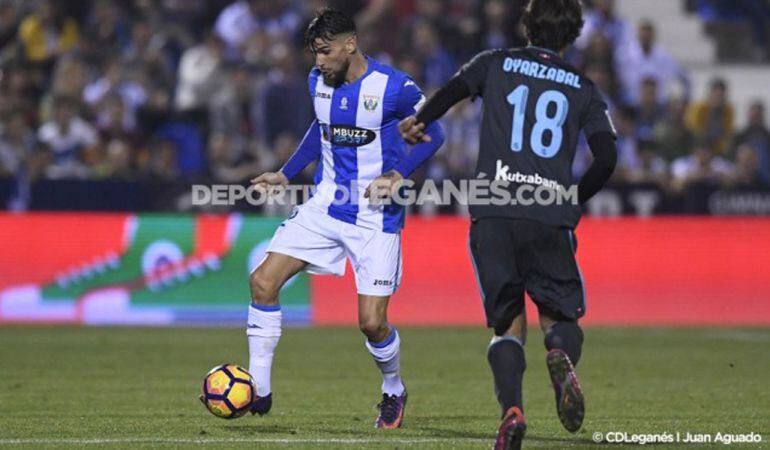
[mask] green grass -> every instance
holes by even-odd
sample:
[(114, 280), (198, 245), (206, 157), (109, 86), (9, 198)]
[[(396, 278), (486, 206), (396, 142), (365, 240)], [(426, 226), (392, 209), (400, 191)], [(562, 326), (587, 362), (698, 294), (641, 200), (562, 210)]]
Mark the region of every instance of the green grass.
[[(356, 329), (286, 329), (274, 363), (274, 408), (270, 415), (225, 421), (210, 415), (196, 399), (202, 377), (210, 367), (223, 362), (248, 363), (245, 331), (237, 329), (205, 329), (4, 327), (0, 329), (0, 446), (22, 444), (37, 448), (43, 446), (184, 447), (205, 443), (223, 448), (243, 447), (274, 448), (490, 448), (499, 414), (485, 357), (488, 334), (484, 329), (450, 328), (402, 328), (402, 371), (411, 395), (404, 428), (386, 433), (372, 428), (379, 394), (379, 376)], [(540, 330), (532, 330), (527, 348), (528, 367), (525, 377), (524, 396), (529, 429), (524, 448), (593, 448), (593, 432), (623, 431), (631, 433), (690, 432), (761, 433), (766, 447), (770, 439), (770, 329), (645, 329), (589, 328), (578, 372), (587, 397), (587, 416), (582, 430), (574, 436), (563, 430), (555, 414), (552, 391), (546, 374)]]

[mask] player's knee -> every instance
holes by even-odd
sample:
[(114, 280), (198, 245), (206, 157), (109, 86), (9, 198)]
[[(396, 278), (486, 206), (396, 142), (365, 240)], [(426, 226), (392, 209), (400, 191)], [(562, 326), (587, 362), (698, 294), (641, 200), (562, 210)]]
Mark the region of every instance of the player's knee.
[(389, 330), (387, 322), (375, 317), (359, 318), (359, 328), (363, 334), (365, 334), (371, 341), (379, 341), (387, 337)]
[(271, 304), (276, 303), (279, 286), (274, 278), (266, 275), (260, 268), (258, 268), (252, 272), (249, 279), (252, 298), (253, 301), (258, 304)]

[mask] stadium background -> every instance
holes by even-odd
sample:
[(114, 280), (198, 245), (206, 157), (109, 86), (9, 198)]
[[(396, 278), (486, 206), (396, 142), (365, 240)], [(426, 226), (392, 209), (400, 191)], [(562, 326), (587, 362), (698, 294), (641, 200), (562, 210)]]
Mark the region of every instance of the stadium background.
[[(281, 167), (313, 118), (305, 79), (313, 58), (301, 45), (301, 33), (314, 12), (326, 3), (348, 11), (358, 20), (360, 46), (368, 53), (411, 74), (429, 95), (477, 51), (517, 43), (516, 24), (523, 0), (226, 1), (181, 0), (5, 1), (0, 3), (0, 206), (0, 323), (35, 323), (243, 325), (248, 301), (247, 273), (259, 262), (272, 232), (287, 210), (262, 210), (243, 203), (231, 208), (192, 206), (189, 187), (196, 183), (245, 183), (256, 174)], [(586, 323), (608, 325), (720, 324), (770, 325), (770, 136), (764, 111), (769, 102), (770, 8), (765, 0), (619, 0), (592, 0), (586, 15), (586, 29), (569, 59), (602, 87), (618, 130), (619, 166), (609, 186), (587, 205), (587, 216), (578, 228), (579, 259), (589, 292)], [(467, 218), (461, 204), (441, 208), (426, 204), (411, 211), (404, 234), (405, 279), (393, 302), (391, 318), (396, 324), (482, 325), (482, 313), (467, 251)], [(349, 272), (344, 278), (297, 276), (282, 293), (286, 321), (295, 324), (355, 324), (355, 286)], [(449, 139), (434, 159), (415, 176), (417, 182), (471, 177), (478, 138), (478, 103), (463, 102), (443, 120)], [(576, 157), (575, 178), (579, 178), (591, 157), (583, 142)], [(312, 167), (296, 182), (309, 182)], [(642, 52), (641, 41), (651, 45), (651, 53)]]

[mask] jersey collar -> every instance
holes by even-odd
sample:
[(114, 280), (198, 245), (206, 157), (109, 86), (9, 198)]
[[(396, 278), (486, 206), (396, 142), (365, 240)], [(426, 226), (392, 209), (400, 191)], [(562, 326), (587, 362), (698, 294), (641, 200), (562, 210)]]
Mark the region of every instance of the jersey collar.
[(557, 57), (561, 58), (561, 55), (557, 52), (554, 51), (550, 49), (545, 48), (532, 45), (528, 45), (527, 48), (532, 49), (538, 51), (547, 53)]

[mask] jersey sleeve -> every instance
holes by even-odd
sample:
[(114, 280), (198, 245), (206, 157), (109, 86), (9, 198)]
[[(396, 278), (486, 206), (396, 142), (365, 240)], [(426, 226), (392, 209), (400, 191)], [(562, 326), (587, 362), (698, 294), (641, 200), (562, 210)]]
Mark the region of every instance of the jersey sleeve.
[(483, 96), (485, 86), (488, 72), (496, 56), (496, 50), (488, 50), (478, 54), (467, 63), (461, 67), (456, 76), (463, 80), (469, 88), (472, 97)]
[(309, 164), (319, 158), (321, 154), (321, 136), (319, 123), (317, 119), (312, 122), (305, 135), (294, 154), (290, 158), (281, 169), (285, 176), (290, 180), (305, 168)]
[(601, 132), (607, 132), (611, 133), (613, 137), (616, 137), (616, 132), (610, 116), (608, 108), (599, 89), (595, 85), (591, 85), (591, 96), (588, 105), (581, 118), (581, 127), (584, 131), (586, 138), (590, 138), (594, 134)]
[(308, 75), (308, 88), (311, 99), (311, 103), (315, 99), (316, 93), (316, 86), (318, 81), (319, 73), (318, 69), (312, 68)]
[(398, 92), (398, 96), (396, 106), (396, 116), (400, 119), (402, 119), (415, 114), (422, 106), (425, 102), (425, 97), (419, 87), (414, 80), (406, 76)]

